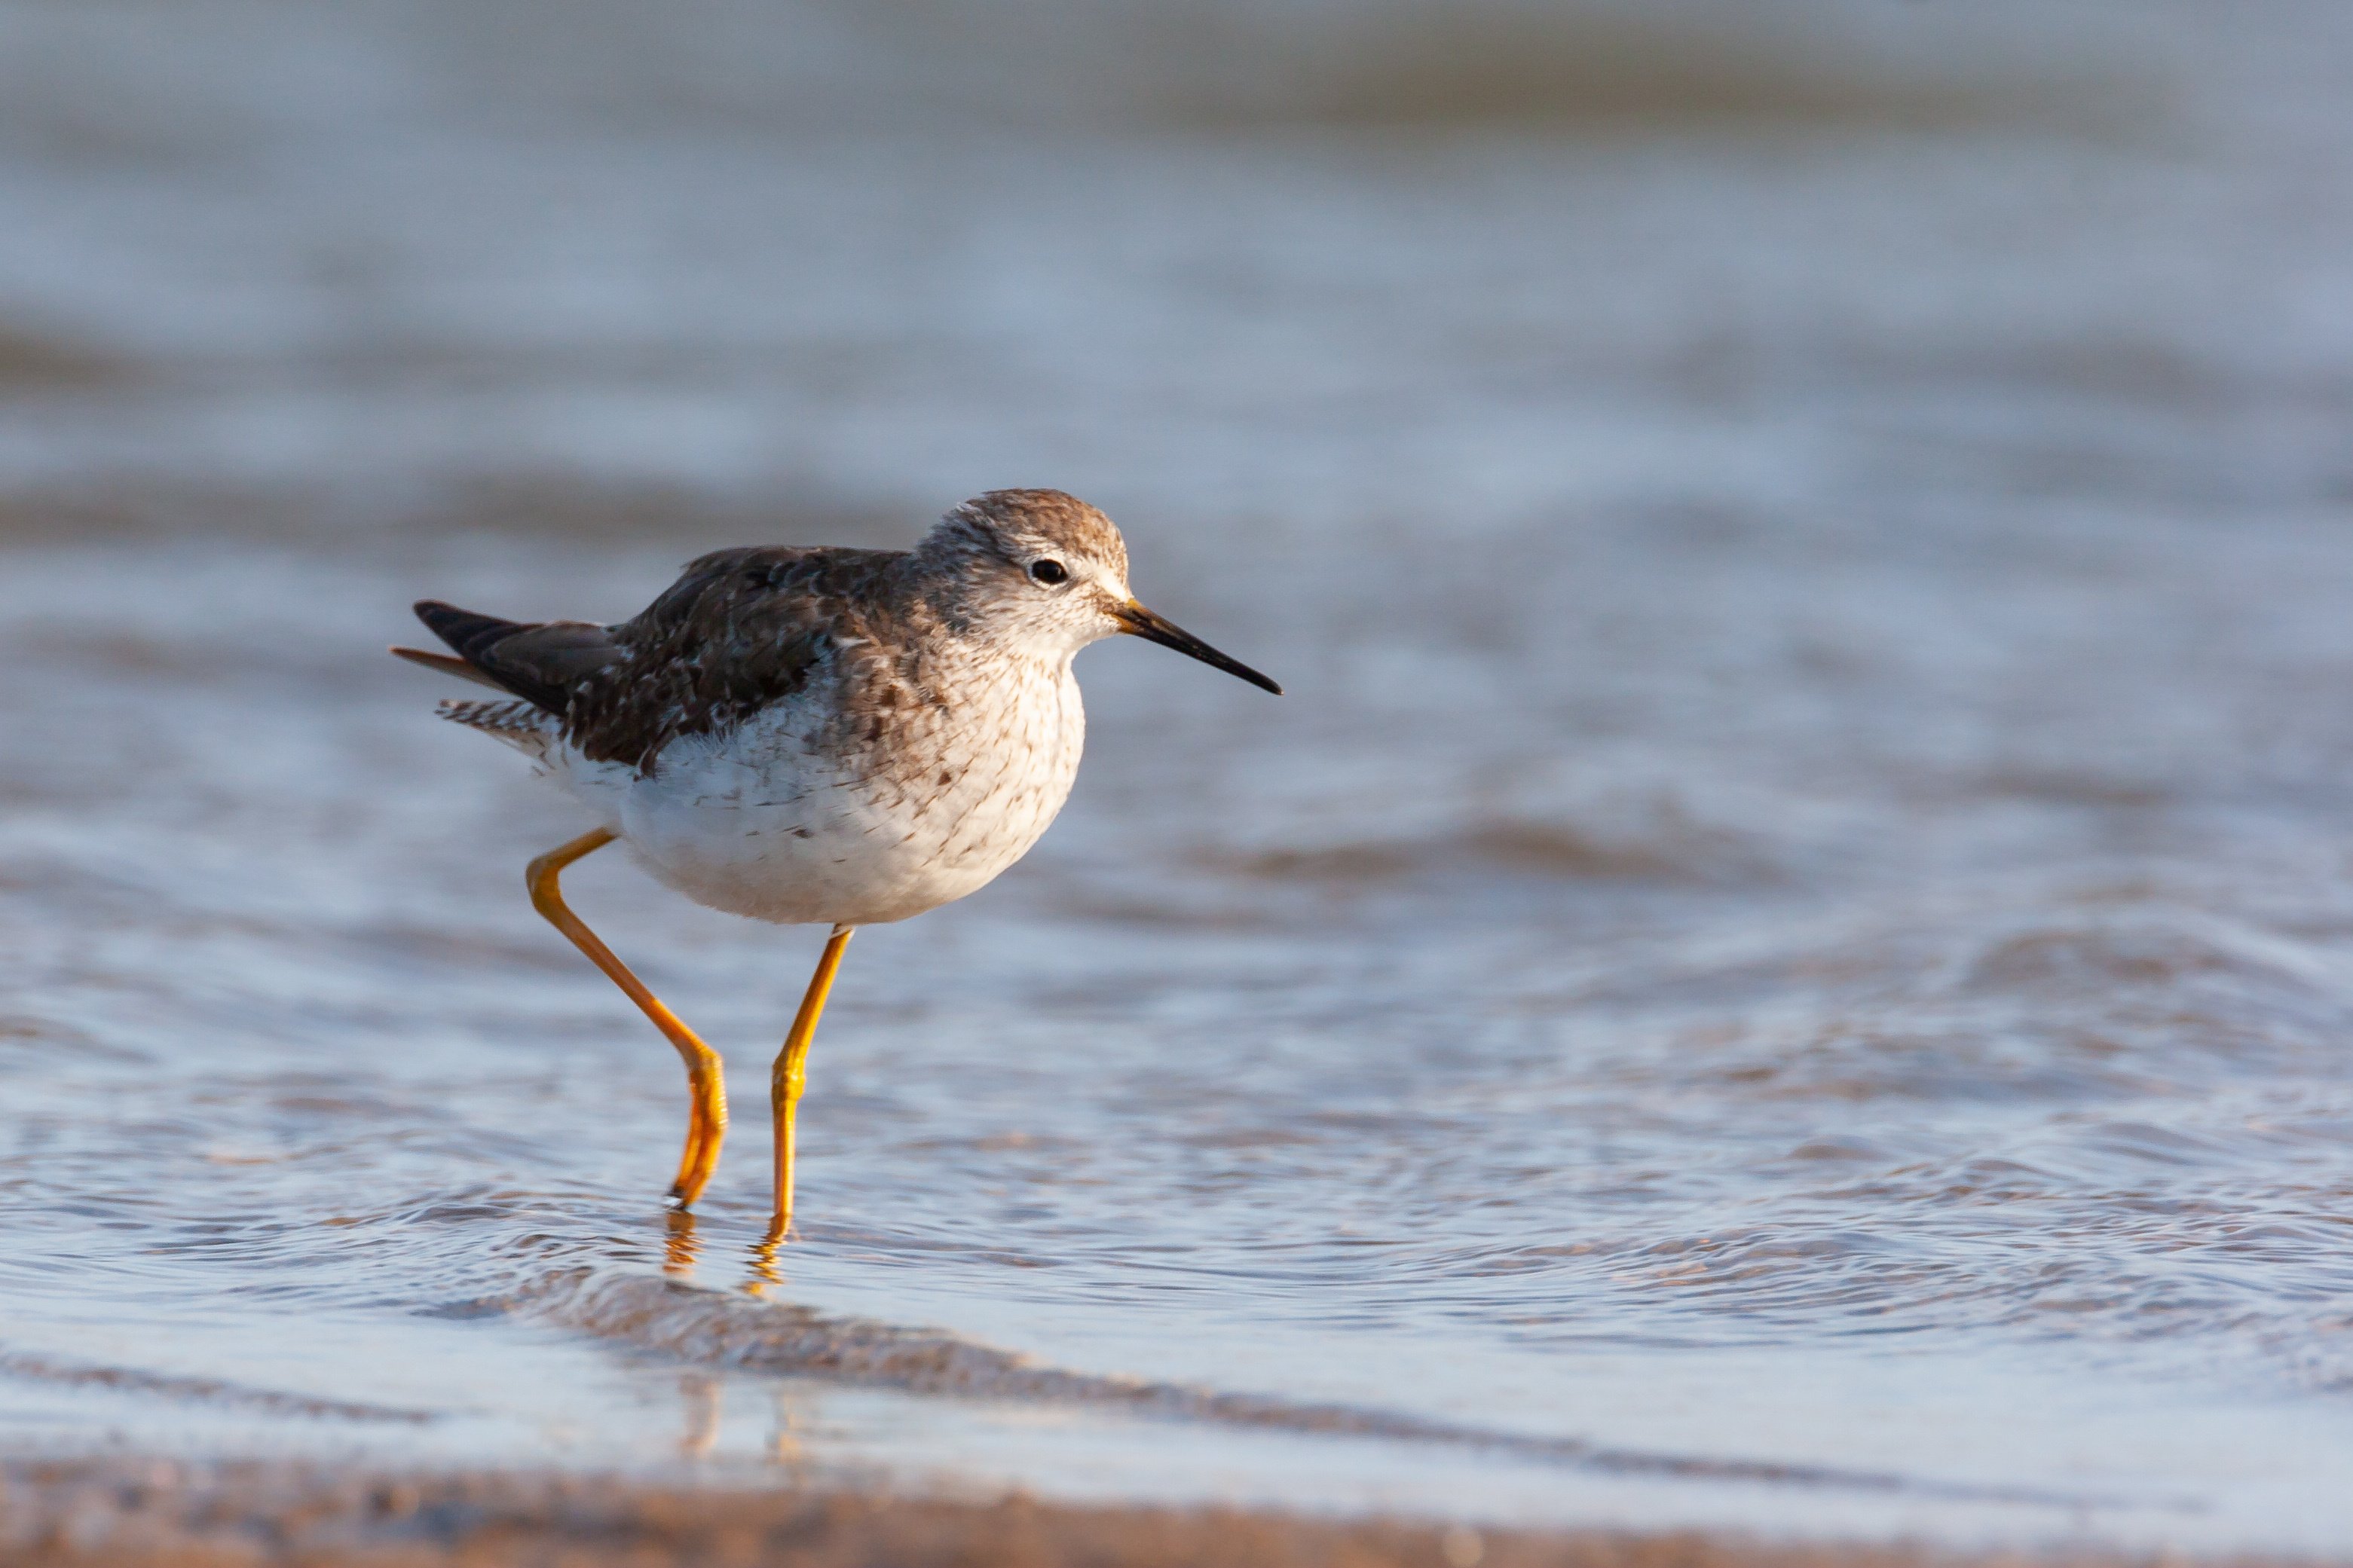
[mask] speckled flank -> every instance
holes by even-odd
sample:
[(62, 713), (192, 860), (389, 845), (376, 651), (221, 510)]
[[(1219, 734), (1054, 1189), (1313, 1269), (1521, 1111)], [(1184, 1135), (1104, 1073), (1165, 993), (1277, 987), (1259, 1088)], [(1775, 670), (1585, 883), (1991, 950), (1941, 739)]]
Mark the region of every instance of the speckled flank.
[[(518, 701), (445, 701), (443, 715), (512, 742), (616, 832), (657, 879), (710, 907), (775, 921), (864, 924), (901, 920), (976, 890), (1021, 857), (1050, 824), (1071, 790), (1084, 742), (1083, 708), (1071, 662), (1081, 647), (1124, 629), (1114, 612), (1129, 602), (1124, 544), (1103, 514), (1059, 491), (1001, 491), (959, 506), (913, 552), (777, 548), (729, 550), (701, 558), (640, 616), (609, 628), (572, 622), (523, 626), (428, 603), (418, 612), (470, 665), (518, 694)], [(1043, 560), (1061, 568), (1060, 580), (1042, 581), (1031, 569)]]

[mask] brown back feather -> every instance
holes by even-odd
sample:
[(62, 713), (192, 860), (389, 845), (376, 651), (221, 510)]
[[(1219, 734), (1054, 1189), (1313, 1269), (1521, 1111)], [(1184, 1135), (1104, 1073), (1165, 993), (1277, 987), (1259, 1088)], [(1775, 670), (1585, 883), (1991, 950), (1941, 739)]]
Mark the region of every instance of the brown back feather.
[(474, 671), (562, 719), (565, 735), (590, 760), (621, 762), (648, 772), (665, 745), (683, 736), (722, 731), (801, 689), (830, 654), (845, 647), (889, 645), (902, 595), (896, 591), (906, 552), (828, 548), (754, 547), (716, 552), (691, 563), (679, 580), (639, 616), (609, 627), (576, 622), (515, 623), (427, 600), (417, 613)]
[(894, 574), (905, 552), (843, 549), (766, 547), (723, 551), (701, 558), (641, 615), (611, 629), (627, 658), (586, 682), (565, 714), (567, 736), (591, 759), (625, 762), (648, 771), (661, 750), (680, 736), (721, 732), (800, 689), (837, 649), (880, 640), (886, 629), (875, 622), (891, 613)]

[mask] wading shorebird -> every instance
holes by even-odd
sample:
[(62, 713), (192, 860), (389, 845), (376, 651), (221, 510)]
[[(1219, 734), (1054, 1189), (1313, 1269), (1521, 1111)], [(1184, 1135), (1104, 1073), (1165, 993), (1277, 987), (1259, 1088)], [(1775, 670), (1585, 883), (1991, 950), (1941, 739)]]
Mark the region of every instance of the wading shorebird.
[(1071, 661), (1082, 647), (1113, 634), (1139, 635), (1279, 694), (1278, 685), (1144, 607), (1130, 595), (1123, 537), (1103, 512), (1059, 490), (994, 490), (954, 509), (911, 552), (783, 547), (734, 548), (701, 557), (640, 616), (616, 625), (512, 622), (426, 600), (414, 609), (455, 656), (396, 647), (399, 658), (500, 689), (502, 700), (443, 700), (440, 715), (508, 742), (596, 817), (598, 826), (529, 863), (532, 903), (631, 998), (685, 1059), (691, 1096), (687, 1137), (670, 1202), (684, 1210), (714, 1172), (727, 1116), (721, 1058), (659, 1000), (565, 904), (558, 881), (566, 866), (618, 839), (656, 879), (707, 907), (776, 923), (826, 923), (833, 928), (771, 1074), (776, 1204), (768, 1239), (781, 1239), (792, 1217), (796, 1118), (808, 1048), (848, 941), (857, 926), (901, 921), (978, 890), (1029, 851), (1064, 804), (1081, 759), (1084, 717)]

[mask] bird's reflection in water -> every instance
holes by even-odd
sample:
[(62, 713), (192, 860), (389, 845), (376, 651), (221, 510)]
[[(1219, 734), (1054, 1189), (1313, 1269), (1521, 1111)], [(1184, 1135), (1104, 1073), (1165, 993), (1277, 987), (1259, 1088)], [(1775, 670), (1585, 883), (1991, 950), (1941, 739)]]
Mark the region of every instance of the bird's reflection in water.
[(672, 1210), (666, 1215), (667, 1234), (663, 1271), (666, 1276), (681, 1280), (691, 1280), (701, 1249), (694, 1216), (685, 1210)]
[(768, 1441), (768, 1457), (772, 1462), (781, 1465), (798, 1465), (806, 1458), (800, 1435), (804, 1423), (800, 1408), (802, 1398), (779, 1388), (774, 1394), (772, 1427)]
[(691, 1374), (681, 1381), (684, 1421), (678, 1447), (682, 1457), (695, 1459), (709, 1455), (718, 1441), (723, 1411), (723, 1384), (717, 1378)]
[(777, 1263), (786, 1234), (772, 1225), (763, 1239), (749, 1249), (750, 1259), (749, 1275), (743, 1287), (745, 1293), (755, 1298), (764, 1297), (768, 1285), (785, 1283), (785, 1278)]

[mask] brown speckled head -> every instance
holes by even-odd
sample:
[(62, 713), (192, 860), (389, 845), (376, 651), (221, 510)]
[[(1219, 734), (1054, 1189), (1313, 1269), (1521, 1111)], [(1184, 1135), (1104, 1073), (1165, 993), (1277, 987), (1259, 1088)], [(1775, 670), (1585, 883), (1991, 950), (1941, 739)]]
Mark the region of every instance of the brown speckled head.
[(965, 630), (999, 641), (1063, 653), (1127, 629), (1121, 616), (1132, 598), (1126, 581), (1128, 563), (1124, 541), (1108, 516), (1071, 495), (1054, 489), (1008, 489), (987, 492), (952, 510), (937, 523), (916, 552), (916, 561), (934, 582), (952, 586), (944, 609)]
[(1054, 558), (1073, 568), (1082, 563), (1092, 565), (1124, 587), (1128, 567), (1127, 553), (1120, 531), (1101, 510), (1065, 492), (1053, 489), (1005, 489), (987, 492), (961, 504), (944, 516), (925, 542), (923, 551), (986, 554), (1025, 573), (1039, 559)]
[(1141, 636), (1279, 694), (1281, 689), (1269, 679), (1211, 647), (1139, 604), (1127, 588), (1127, 553), (1118, 530), (1102, 511), (1064, 492), (1050, 489), (989, 491), (951, 510), (930, 533), (914, 557), (926, 572), (954, 581), (945, 613), (962, 630), (1038, 654), (1065, 657), (1088, 643), (1116, 633)]

